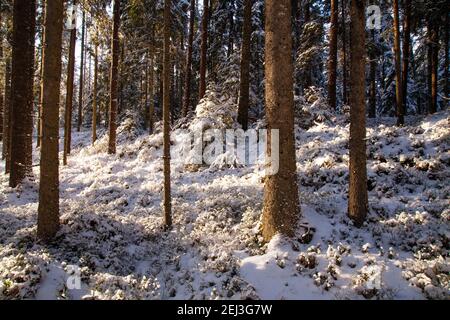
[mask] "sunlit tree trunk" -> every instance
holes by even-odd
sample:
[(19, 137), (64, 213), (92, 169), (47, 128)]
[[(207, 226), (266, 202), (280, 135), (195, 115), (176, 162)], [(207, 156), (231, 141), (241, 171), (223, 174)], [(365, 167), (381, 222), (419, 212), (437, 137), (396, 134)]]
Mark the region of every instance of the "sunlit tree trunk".
[(404, 15), (403, 32), (404, 37), (403, 44), (403, 54), (402, 77), (402, 100), (403, 98), (402, 105), (403, 103), (402, 110), (405, 115), (406, 114), (407, 108), (408, 84), (408, 78), (410, 58), (410, 44), (411, 20), (410, 22), (411, 16), (411, 0), (405, 0), (404, 3), (405, 11)]
[(347, 0), (341, 0), (341, 16), (342, 38), (342, 48), (343, 58), (342, 62), (343, 86), (343, 103), (344, 105), (348, 104), (348, 84), (347, 55), (347, 39), (346, 16), (346, 6)]
[(38, 228), (37, 232), (39, 237), (44, 240), (48, 240), (54, 237), (59, 227), (59, 112), (61, 69), (62, 36), (64, 8), (63, 0), (47, 0), (46, 5), (44, 45), (43, 55), (42, 116), (42, 145), (41, 150), (40, 173), (39, 203), (38, 210)]
[[(73, 101), (74, 83), (75, 54), (76, 40), (76, 12), (74, 11), (73, 14), (73, 23), (72, 28), (70, 35), (69, 53), (68, 64), (67, 78), (66, 91), (67, 89), (66, 98), (65, 116), (64, 135), (64, 140), (63, 163), (65, 165), (67, 165), (67, 158), (71, 151), (71, 142), (72, 120)], [(77, 3), (76, 0), (73, 0), (72, 4), (74, 9)]]
[(171, 10), (171, 0), (164, 0), (164, 41), (163, 74), (163, 137), (164, 143), (163, 147), (164, 175), (164, 195), (163, 199), (164, 207), (164, 222), (166, 227), (170, 227), (172, 224), (171, 190), (170, 167), (170, 106), (171, 101), (170, 96), (170, 46)]
[[(294, 128), (293, 70), (291, 25), (291, 0), (267, 0), (265, 11), (265, 28), (266, 36), (265, 40), (266, 110), (267, 122), (269, 133), (272, 129), (279, 130), (279, 172), (265, 177), (264, 202), (262, 225), (262, 233), (265, 240), (269, 241), (275, 234), (279, 233), (289, 236), (294, 236), (300, 215), (296, 166)], [(267, 145), (271, 154), (278, 151), (271, 149), (273, 137), (269, 134)]]
[(109, 119), (109, 135), (108, 154), (115, 154), (116, 152), (117, 109), (118, 91), (118, 65), (120, 44), (119, 41), (120, 12), (120, 0), (114, 0), (113, 13), (113, 23), (112, 46), (112, 54), (110, 84), (110, 96)]
[(77, 130), (79, 133), (81, 130), (82, 123), (83, 117), (83, 101), (84, 79), (84, 69), (85, 47), (85, 27), (86, 29), (85, 20), (85, 12), (83, 9), (82, 18), (82, 28), (81, 49), (80, 67), (79, 88), (78, 109)]
[[(97, 114), (98, 96), (97, 98), (98, 92), (98, 44), (96, 41), (95, 45), (94, 54), (94, 74), (93, 93), (93, 97), (92, 104), (93, 108), (92, 123), (92, 141), (93, 145), (96, 142), (97, 138)], [(98, 36), (96, 40), (97, 42), (98, 40)]]
[(350, 138), (349, 145), (350, 153), (349, 170), (350, 174), (349, 183), (349, 193), (348, 214), (356, 226), (361, 227), (367, 215), (368, 207), (367, 179), (366, 158), (366, 129), (365, 106), (365, 5), (365, 1), (351, 1), (351, 7), (350, 11), (351, 19), (351, 29), (352, 39), (351, 43), (350, 76), (351, 87), (350, 102)]
[(397, 121), (397, 125), (402, 126), (404, 123), (404, 111), (403, 107), (404, 107), (402, 95), (403, 86), (402, 85), (401, 59), (400, 37), (399, 14), (399, 7), (398, 0), (393, 0), (394, 22), (394, 56), (395, 62), (396, 88), (396, 103)]

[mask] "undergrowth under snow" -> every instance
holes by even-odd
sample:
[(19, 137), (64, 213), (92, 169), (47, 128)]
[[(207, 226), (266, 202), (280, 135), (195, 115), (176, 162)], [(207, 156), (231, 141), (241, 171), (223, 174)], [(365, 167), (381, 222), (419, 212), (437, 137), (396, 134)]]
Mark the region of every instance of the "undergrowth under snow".
[[(368, 178), (370, 211), (367, 223), (360, 229), (355, 228), (346, 216), (348, 184), (348, 116), (325, 115), (305, 128), (300, 126), (296, 128), (299, 189), (304, 222), (312, 226), (308, 241), (287, 240), (277, 236), (268, 244), (263, 243), (259, 231), (263, 193), (263, 178), (255, 167), (223, 168), (196, 167), (192, 169), (175, 160), (172, 167), (173, 230), (162, 230), (162, 133), (149, 136), (136, 129), (130, 119), (119, 127), (119, 142), (117, 156), (106, 155), (107, 136), (103, 136), (94, 146), (90, 145), (90, 132), (74, 133), (74, 148), (67, 166), (61, 168), (61, 229), (52, 245), (44, 245), (36, 240), (38, 181), (31, 179), (17, 189), (9, 189), (6, 175), (0, 175), (0, 299), (327, 299), (450, 299), (449, 237), (450, 115), (449, 111), (423, 118), (408, 117), (406, 127), (396, 128), (392, 118), (384, 118), (368, 123)], [(66, 285), (70, 264), (81, 267), (82, 288), (70, 291)]]

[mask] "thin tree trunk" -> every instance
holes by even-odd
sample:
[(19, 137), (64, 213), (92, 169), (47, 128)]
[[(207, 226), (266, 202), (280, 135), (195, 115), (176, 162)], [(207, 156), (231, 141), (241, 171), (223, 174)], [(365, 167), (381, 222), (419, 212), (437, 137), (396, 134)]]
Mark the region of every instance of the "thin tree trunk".
[(191, 91), (192, 71), (192, 65), (193, 43), (194, 35), (195, 13), (195, 0), (191, 0), (190, 5), (190, 14), (189, 31), (188, 44), (186, 58), (186, 67), (184, 83), (184, 94), (182, 112), (182, 116), (185, 118), (190, 110)]
[(228, 16), (229, 24), (229, 28), (227, 57), (229, 58), (232, 54), (234, 50), (234, 10), (235, 0), (230, 0), (230, 8)]
[(13, 23), (12, 73), (11, 92), (11, 138), (10, 143), (11, 159), (10, 186), (14, 188), (24, 180), (27, 175), (32, 173), (32, 144), (33, 122), (33, 93), (34, 71), (34, 51), (36, 16), (36, 0), (14, 0)]
[(38, 215), (38, 228), (37, 232), (39, 237), (44, 240), (49, 240), (54, 237), (59, 228), (59, 119), (59, 108), (61, 73), (61, 60), (62, 36), (64, 8), (63, 0), (46, 0), (45, 29), (43, 57), (42, 114), (42, 140), (40, 170), (40, 181)]
[(336, 71), (337, 67), (337, 42), (338, 20), (338, 0), (331, 0), (331, 19), (330, 34), (328, 70), (328, 101), (330, 106), (333, 110), (337, 108), (336, 99), (336, 79), (337, 75)]
[(404, 114), (402, 92), (403, 88), (402, 84), (401, 61), (400, 35), (399, 16), (399, 9), (398, 0), (393, 0), (394, 20), (394, 54), (395, 64), (396, 86), (396, 102), (397, 124), (398, 126), (402, 126), (404, 123)]
[(352, 36), (351, 47), (350, 72), (351, 89), (350, 102), (350, 139), (349, 143), (350, 151), (350, 155), (349, 170), (350, 174), (349, 183), (349, 194), (348, 215), (354, 222), (357, 227), (361, 227), (367, 215), (368, 207), (367, 180), (366, 157), (366, 129), (365, 106), (365, 1), (351, 1), (351, 7), (350, 11), (351, 19), (351, 32)]
[(432, 108), (433, 112), (432, 113), (437, 111), (438, 103), (438, 97), (439, 69), (439, 34), (440, 26), (436, 23), (435, 25), (434, 23), (433, 38), (433, 45), (432, 68)]
[[(40, 83), (38, 105), (37, 131), (37, 141), (36, 148), (40, 148), (42, 141), (42, 121), (41, 123), (42, 115), (42, 98), (43, 92), (42, 94), (43, 86), (43, 53), (44, 49), (43, 45), (44, 41), (45, 25), (42, 29), (41, 40), (41, 46), (40, 51), (41, 55), (40, 68), (40, 73), (39, 71), (40, 77)], [(43, 15), (45, 18), (45, 0), (42, 0), (43, 11)]]
[(79, 84), (79, 89), (78, 108), (78, 112), (77, 131), (79, 132), (81, 131), (83, 112), (82, 114), (83, 104), (83, 100), (84, 78), (84, 68), (85, 46), (85, 12), (83, 9), (82, 20), (82, 28), (81, 49), (80, 71)]
[(163, 201), (164, 205), (164, 222), (166, 227), (170, 227), (172, 224), (171, 192), (170, 171), (170, 102), (170, 43), (171, 13), (171, 0), (164, 0), (164, 48), (163, 71), (163, 136), (164, 144), (163, 148), (164, 172), (164, 197)]
[(120, 45), (119, 40), (120, 12), (120, 0), (114, 0), (113, 15), (113, 25), (112, 48), (111, 77), (110, 82), (110, 98), (109, 121), (109, 135), (108, 154), (116, 154), (116, 148), (117, 112), (118, 84), (118, 71), (119, 49)]
[(206, 90), (206, 80), (207, 58), (207, 52), (208, 30), (208, 26), (209, 4), (209, 0), (203, 0), (203, 13), (202, 22), (201, 43), (200, 66), (200, 73), (199, 96), (199, 101), (204, 97)]
[(438, 63), (439, 65), (438, 56), (439, 49), (438, 43), (438, 39), (439, 27), (435, 22), (429, 21), (428, 30), (429, 41), (428, 48), (428, 60), (429, 82), (429, 113), (432, 114), (437, 111), (437, 101), (438, 79)]
[(123, 90), (124, 84), (124, 75), (123, 77), (124, 71), (124, 64), (125, 48), (126, 42), (123, 38), (120, 50), (120, 54), (119, 71), (120, 69), (119, 75), (120, 73), (119, 82), (119, 102), (118, 111), (119, 115), (123, 112), (124, 104), (124, 94)]
[(347, 0), (341, 0), (342, 4), (341, 5), (342, 12), (341, 13), (342, 37), (342, 45), (343, 59), (342, 63), (343, 83), (343, 104), (346, 105), (348, 104), (348, 85), (347, 74), (348, 76), (347, 67), (347, 43), (346, 16), (346, 6)]
[(3, 148), (2, 155), (5, 160), (5, 174), (9, 174), (11, 165), (10, 149), (11, 133), (11, 76), (12, 78), (11, 71), (11, 59), (8, 55), (5, 60), (5, 82), (4, 107), (3, 130)]
[[(298, 194), (298, 186), (296, 168), (294, 128), (293, 68), (291, 26), (291, 0), (267, 0), (265, 11), (265, 25), (266, 37), (265, 42), (266, 108), (269, 135), (267, 145), (270, 154), (279, 153), (279, 170), (272, 175), (266, 176), (265, 184), (262, 232), (264, 238), (267, 242), (278, 232), (290, 237), (294, 236), (300, 216), (300, 208)], [(271, 130), (279, 130), (279, 148), (271, 149), (273, 136)], [(272, 162), (271, 166), (278, 165)]]
[(149, 81), (149, 99), (150, 103), (149, 110), (149, 130), (150, 134), (153, 134), (154, 130), (154, 72), (154, 61), (155, 59), (154, 54), (155, 48), (154, 35), (155, 35), (154, 28), (154, 24), (151, 31), (152, 33), (152, 39), (149, 46), (149, 66), (150, 70)]
[[(94, 74), (93, 95), (93, 99), (92, 104), (93, 108), (92, 123), (92, 144), (96, 143), (97, 137), (97, 106), (98, 84), (98, 44), (97, 42), (95, 43), (94, 60)], [(96, 41), (97, 41), (98, 37), (97, 35)]]
[(411, 15), (411, 0), (405, 0), (405, 11), (403, 32), (404, 36), (403, 47), (402, 83), (403, 86), (402, 91), (403, 106), (402, 109), (404, 114), (406, 114), (407, 106), (408, 100), (407, 102), (408, 90), (408, 79), (410, 56), (410, 37), (411, 27), (410, 23)]
[(250, 80), (250, 71), (251, 49), (251, 38), (252, 28), (251, 24), (252, 12), (252, 0), (244, 0), (244, 15), (241, 56), (240, 79), (240, 86), (238, 108), (238, 121), (241, 125), (244, 131), (248, 129), (248, 116), (249, 102)]
[(70, 34), (69, 55), (67, 77), (67, 84), (66, 103), (65, 114), (64, 137), (63, 165), (67, 165), (67, 158), (71, 151), (71, 141), (72, 119), (73, 100), (74, 82), (75, 55), (76, 39), (76, 16), (75, 7), (77, 3), (76, 0), (73, 0), (72, 4), (74, 9), (73, 16), (73, 28)]
[(147, 56), (145, 60), (144, 73), (144, 82), (143, 97), (143, 101), (144, 109), (143, 107), (144, 123), (144, 129), (147, 130), (147, 123), (148, 125), (147, 116), (149, 108), (148, 100), (149, 88), (148, 81), (149, 83), (149, 68), (148, 59), (149, 61), (148, 54), (148, 49), (147, 51)]
[[(376, 116), (376, 93), (377, 95), (376, 88), (376, 77), (377, 61), (374, 48), (370, 48), (370, 73), (369, 77), (370, 79), (370, 83), (369, 110), (369, 118), (375, 118)], [(375, 30), (372, 30), (372, 40), (375, 47)]]

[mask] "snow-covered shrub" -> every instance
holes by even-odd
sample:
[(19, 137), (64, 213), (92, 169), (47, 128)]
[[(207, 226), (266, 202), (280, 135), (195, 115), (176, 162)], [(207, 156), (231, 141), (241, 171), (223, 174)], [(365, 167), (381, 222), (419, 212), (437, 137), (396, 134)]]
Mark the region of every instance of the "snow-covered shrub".
[(308, 129), (315, 125), (319, 123), (326, 123), (331, 121), (333, 114), (329, 111), (331, 110), (323, 93), (323, 89), (314, 87), (309, 87), (311, 88), (305, 90), (305, 96), (296, 96), (295, 99), (296, 123), (303, 129)]

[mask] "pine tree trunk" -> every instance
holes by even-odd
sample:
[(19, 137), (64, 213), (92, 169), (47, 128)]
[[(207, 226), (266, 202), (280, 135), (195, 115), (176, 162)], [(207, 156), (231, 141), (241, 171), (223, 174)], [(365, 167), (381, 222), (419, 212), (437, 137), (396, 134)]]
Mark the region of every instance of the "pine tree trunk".
[(350, 72), (351, 89), (350, 102), (350, 139), (349, 143), (350, 151), (350, 165), (349, 170), (350, 174), (349, 183), (349, 195), (348, 214), (356, 226), (361, 227), (367, 215), (368, 207), (367, 179), (366, 158), (366, 141), (365, 94), (365, 1), (351, 1), (351, 7), (350, 11), (351, 19), (351, 32), (352, 36), (351, 47)]
[(83, 100), (84, 78), (84, 69), (85, 47), (85, 27), (86, 29), (85, 20), (85, 12), (83, 9), (82, 18), (82, 28), (81, 49), (80, 71), (79, 84), (79, 89), (78, 108), (78, 112), (77, 131), (79, 132), (81, 131), (83, 112), (82, 114), (83, 104)]
[(265, 11), (265, 29), (266, 33), (265, 46), (266, 102), (266, 113), (269, 133), (268, 142), (268, 149), (272, 154), (278, 150), (271, 150), (272, 138), (270, 133), (272, 129), (279, 130), (279, 167), (278, 173), (266, 177), (265, 184), (262, 233), (265, 240), (269, 241), (275, 234), (281, 233), (287, 236), (294, 236), (300, 216), (300, 208), (298, 194), (298, 186), (296, 168), (294, 128), (293, 66), (292, 53), (291, 20), (291, 0), (267, 0)]
[[(76, 43), (76, 13), (74, 10), (73, 17), (73, 28), (70, 34), (69, 54), (68, 65), (67, 78), (66, 91), (67, 89), (66, 98), (65, 118), (64, 133), (64, 140), (63, 163), (65, 165), (67, 165), (67, 158), (71, 151), (71, 141), (72, 119), (73, 102), (74, 84), (75, 53)], [(73, 0), (72, 4), (74, 9), (78, 1)]]
[(432, 37), (433, 39), (432, 32), (432, 28), (433, 29), (431, 20), (429, 18), (427, 26), (427, 88), (428, 112), (430, 113), (434, 113), (432, 103), (432, 62), (433, 50)]
[[(305, 70), (304, 89), (307, 89), (313, 85), (312, 82), (312, 71), (310, 65), (306, 65)], [(304, 20), (305, 24), (309, 23), (311, 20), (311, 7), (310, 0), (305, 0), (304, 5)]]
[(112, 47), (111, 77), (110, 80), (110, 97), (109, 120), (109, 135), (108, 154), (115, 154), (116, 152), (117, 109), (118, 89), (118, 65), (120, 44), (119, 41), (120, 12), (120, 0), (114, 0), (113, 15), (113, 24)]
[(5, 174), (9, 174), (11, 165), (10, 149), (11, 133), (11, 76), (11, 59), (8, 55), (5, 60), (5, 83), (4, 106), (3, 131), (3, 145), (2, 156), (5, 161)]
[(348, 77), (347, 62), (347, 43), (346, 16), (346, 6), (347, 0), (341, 0), (342, 4), (341, 5), (342, 12), (341, 13), (342, 38), (342, 47), (343, 59), (342, 63), (343, 83), (343, 104), (346, 105), (348, 104), (348, 82), (347, 75)]
[(124, 74), (124, 61), (125, 57), (126, 41), (124, 38), (120, 46), (120, 53), (119, 68), (119, 81), (118, 79), (119, 85), (119, 95), (118, 102), (119, 100), (118, 111), (119, 116), (123, 111), (124, 105)]
[(230, 8), (228, 17), (229, 23), (229, 30), (227, 57), (229, 58), (232, 54), (234, 51), (234, 30), (235, 26), (234, 21), (234, 12), (235, 0), (230, 0)]
[(428, 66), (429, 78), (428, 82), (429, 92), (429, 113), (432, 114), (437, 111), (437, 103), (438, 81), (438, 67), (439, 63), (438, 59), (439, 47), (438, 41), (439, 27), (436, 22), (430, 20), (428, 26)]
[(252, 14), (252, 0), (244, 0), (244, 15), (241, 56), (240, 77), (240, 86), (238, 108), (238, 121), (241, 125), (244, 131), (248, 129), (248, 117), (250, 85), (250, 71), (251, 49), (251, 40), (252, 28), (251, 24)]
[(208, 26), (209, 4), (209, 0), (203, 0), (203, 14), (202, 21), (201, 44), (200, 68), (199, 98), (200, 101), (204, 97), (206, 90), (206, 80), (207, 58), (207, 50), (208, 30)]
[(172, 224), (171, 209), (171, 193), (170, 170), (170, 108), (170, 48), (171, 8), (171, 0), (164, 0), (164, 46), (163, 69), (163, 136), (164, 144), (163, 148), (164, 172), (164, 197), (163, 201), (164, 205), (164, 222), (166, 227), (170, 227)]
[(410, 23), (411, 15), (411, 0), (405, 0), (404, 6), (405, 6), (403, 34), (404, 34), (403, 49), (403, 54), (402, 77), (402, 100), (403, 98), (402, 105), (403, 103), (402, 109), (404, 114), (406, 114), (407, 106), (408, 100), (407, 102), (408, 90), (408, 79), (410, 56), (410, 43), (411, 21)]
[(431, 100), (432, 104), (430, 109), (430, 113), (435, 113), (437, 110), (438, 102), (437, 104), (438, 98), (438, 87), (439, 75), (438, 71), (439, 65), (439, 26), (436, 22), (433, 25), (434, 29), (433, 30), (432, 44), (433, 48), (432, 53), (432, 74), (431, 83), (432, 87), (431, 96)]
[(42, 114), (42, 145), (41, 150), (40, 173), (39, 205), (38, 210), (38, 237), (44, 240), (48, 240), (54, 237), (59, 227), (59, 114), (60, 87), (61, 75), (61, 59), (62, 37), (64, 7), (63, 0), (46, 1), (45, 29), (43, 57)]
[(402, 126), (404, 123), (404, 114), (402, 92), (403, 88), (402, 84), (401, 59), (400, 36), (399, 15), (399, 3), (398, 5), (399, 0), (393, 0), (394, 22), (394, 54), (395, 64), (396, 86), (396, 102), (397, 124), (398, 126)]
[(331, 108), (335, 110), (337, 106), (336, 101), (336, 93), (337, 61), (337, 46), (338, 16), (338, 0), (331, 0), (331, 23), (329, 37), (330, 37), (329, 50), (328, 73), (328, 101)]
[(149, 104), (150, 84), (150, 52), (151, 51), (147, 50), (147, 53), (145, 71), (146, 82), (145, 89), (145, 108), (144, 113), (146, 117), (145, 121), (146, 125), (146, 126), (150, 127), (150, 119), (149, 112), (150, 108)]
[[(97, 104), (98, 98), (97, 100), (98, 90), (98, 44), (97, 42), (95, 43), (94, 60), (94, 74), (93, 95), (93, 99), (92, 104), (93, 108), (92, 123), (92, 144), (96, 143), (97, 137)], [(98, 37), (97, 35), (96, 41), (98, 41)]]
[(155, 48), (155, 43), (154, 38), (155, 34), (154, 30), (154, 26), (152, 26), (152, 39), (149, 46), (149, 66), (150, 70), (149, 83), (149, 99), (150, 103), (149, 110), (149, 130), (150, 134), (153, 134), (154, 130), (154, 115), (155, 111), (154, 100), (154, 70), (155, 52), (154, 54)]
[[(377, 95), (376, 88), (376, 77), (377, 61), (374, 48), (370, 48), (370, 73), (369, 77), (370, 79), (370, 83), (369, 110), (369, 118), (375, 118), (376, 116), (376, 93)], [(375, 30), (372, 30), (372, 40), (375, 46)]]
[(14, 188), (23, 181), (26, 176), (32, 173), (32, 144), (33, 122), (33, 93), (34, 71), (34, 51), (36, 16), (36, 0), (15, 0), (13, 12), (13, 32), (11, 97), (11, 138), (10, 142), (11, 158), (10, 186)]
[(186, 67), (184, 83), (184, 92), (182, 112), (182, 116), (185, 118), (190, 110), (191, 91), (192, 71), (192, 65), (193, 43), (194, 35), (195, 13), (195, 0), (191, 0), (190, 5), (190, 16), (189, 29), (188, 44), (186, 58)]
[[(43, 72), (43, 49), (44, 51), (43, 44), (44, 40), (45, 26), (42, 27), (41, 36), (41, 43), (40, 54), (41, 58), (40, 65), (40, 70), (39, 72), (40, 78), (39, 80), (40, 82), (38, 105), (37, 129), (37, 141), (36, 148), (40, 148), (42, 141), (42, 125), (41, 121), (42, 117), (42, 100)], [(43, 17), (45, 17), (45, 0), (42, 0), (41, 3), (43, 12), (42, 13)]]

